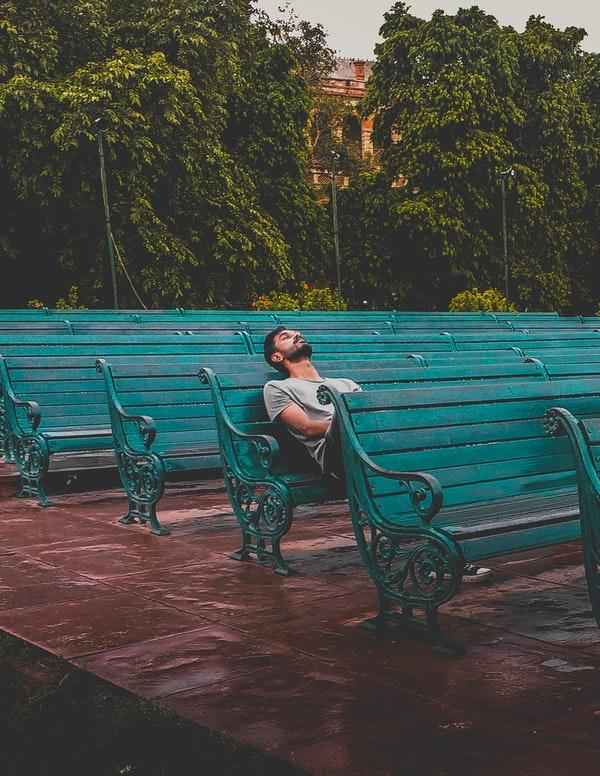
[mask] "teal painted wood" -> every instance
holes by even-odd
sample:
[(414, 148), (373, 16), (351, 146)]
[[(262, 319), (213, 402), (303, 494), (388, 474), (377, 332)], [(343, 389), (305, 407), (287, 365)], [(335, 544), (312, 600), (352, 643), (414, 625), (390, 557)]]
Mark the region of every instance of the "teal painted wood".
[[(44, 482), (53, 454), (113, 450), (112, 432), (103, 380), (96, 370), (96, 357), (103, 352), (103, 345), (91, 346), (86, 338), (85, 352), (91, 349), (94, 355), (84, 354), (73, 355), (73, 348), (68, 356), (51, 356), (47, 358), (15, 355), (0, 358), (0, 383), (2, 391), (2, 431), (5, 445), (16, 465), (21, 478), (20, 495), (36, 497), (43, 506), (49, 504)], [(151, 376), (159, 369), (175, 374), (179, 372), (192, 373), (195, 379), (189, 393), (195, 395), (197, 387), (196, 372), (202, 364), (208, 362), (225, 371), (230, 368), (239, 369), (257, 362), (258, 358), (236, 351), (234, 360), (230, 355), (214, 356), (213, 351), (165, 355), (161, 353), (143, 354), (139, 350), (119, 355), (111, 354), (114, 363), (125, 366), (136, 363)]]
[[(313, 357), (324, 357), (328, 358), (335, 353), (344, 352), (367, 357), (371, 354), (398, 354), (434, 352), (449, 352), (455, 349), (451, 341), (438, 335), (410, 336), (403, 337), (386, 335), (377, 335), (368, 333), (355, 335), (342, 333), (326, 334), (311, 333), (309, 337), (310, 343), (313, 347)], [(250, 337), (255, 352), (262, 352), (264, 336), (255, 334)]]
[(0, 336), (13, 333), (17, 335), (21, 333), (48, 335), (68, 335), (72, 334), (72, 328), (66, 320), (50, 320), (37, 319), (30, 321), (24, 321), (4, 320), (0, 321)]
[[(274, 378), (273, 371), (217, 375), (212, 369), (201, 370), (201, 380), (211, 388), (215, 409), (219, 442), (223, 459), (228, 496), (241, 528), (241, 547), (234, 556), (241, 559), (255, 556), (262, 560), (269, 558), (278, 573), (287, 573), (288, 568), (281, 552), (281, 541), (292, 526), (294, 506), (339, 496), (339, 484), (328, 478), (323, 478), (303, 450), (279, 424), (269, 424), (261, 392), (266, 381)], [(326, 371), (327, 377), (351, 377), (366, 391), (385, 388), (391, 390), (410, 384), (417, 386), (454, 382), (464, 384), (474, 380), (547, 380), (547, 375), (539, 363), (512, 362), (496, 364), (454, 364), (438, 367), (399, 367), (397, 362), (371, 368), (364, 361), (336, 366), (332, 361)]]
[(580, 364), (594, 362), (600, 360), (600, 347), (580, 347), (573, 345), (569, 347), (553, 347), (549, 348), (531, 347), (523, 346), (522, 353), (524, 357), (535, 357), (543, 361), (546, 365), (555, 364), (567, 364), (575, 367)]
[(600, 332), (583, 330), (565, 332), (561, 335), (555, 332), (543, 333), (525, 333), (516, 331), (503, 334), (491, 332), (484, 335), (475, 335), (453, 332), (447, 332), (444, 336), (452, 342), (454, 350), (461, 351), (495, 349), (506, 349), (514, 346), (530, 350), (534, 348), (539, 349), (575, 347), (598, 347), (600, 340)]
[[(93, 336), (34, 335), (27, 333), (0, 334), (0, 355), (38, 360), (40, 366), (44, 366), (46, 362), (57, 363), (57, 359), (73, 356), (89, 355), (95, 361), (96, 357), (152, 355), (164, 357), (187, 355), (192, 356), (208, 355), (227, 357), (242, 357), (251, 353), (251, 345), (247, 335), (240, 332), (235, 334), (215, 333), (208, 335), (181, 336), (158, 333), (133, 336), (109, 333)], [(12, 460), (12, 450), (5, 448), (6, 430), (6, 421), (4, 411), (4, 398), (0, 384), (0, 444), (7, 460)]]
[[(303, 320), (291, 320), (282, 318), (280, 324), (292, 329), (297, 329), (301, 327), (303, 332), (310, 335), (315, 334), (320, 335), (333, 335), (338, 332), (343, 335), (366, 335), (381, 334), (394, 335), (394, 329), (390, 321), (339, 321), (329, 320), (325, 321)], [(257, 337), (262, 341), (265, 335), (275, 327), (258, 323), (246, 322), (244, 329), (252, 336)]]
[[(208, 386), (201, 387), (197, 377), (200, 364), (189, 359), (169, 364), (151, 363), (147, 357), (143, 365), (99, 361), (98, 367), (103, 376), (107, 395), (112, 433), (121, 480), (128, 497), (129, 507), (127, 514), (121, 518), (121, 523), (148, 522), (153, 533), (162, 535), (166, 531), (161, 525), (157, 510), (165, 485), (173, 476), (185, 472), (192, 475), (198, 475), (221, 465), (212, 397)], [(267, 380), (277, 377), (278, 373), (266, 368), (259, 359), (252, 359), (252, 363), (213, 361), (203, 356), (203, 363), (219, 371), (235, 404), (239, 403), (246, 414), (258, 408), (259, 421), (265, 420), (262, 404), (262, 387)], [(357, 374), (379, 385), (396, 380), (417, 379), (422, 368), (408, 361), (391, 369), (363, 370), (363, 362), (340, 362), (328, 366), (337, 375)], [(61, 393), (55, 397), (52, 386), (41, 388), (46, 404), (47, 422), (65, 423)], [(70, 363), (63, 366), (71, 381), (81, 378), (81, 368)], [(521, 371), (531, 373), (536, 370), (533, 364), (521, 364)], [(55, 404), (60, 416), (54, 418)], [(508, 370), (513, 374), (518, 370), (513, 366)], [(407, 373), (398, 379), (399, 372)], [(17, 368), (15, 379), (21, 374)]]
[(60, 335), (0, 334), (0, 353), (4, 355), (13, 354), (37, 356), (41, 357), (74, 354), (102, 355), (106, 352), (125, 355), (131, 353), (180, 354), (187, 353), (191, 354), (240, 355), (252, 353), (247, 335), (241, 332), (231, 334), (217, 332), (206, 335), (195, 334), (188, 336), (169, 333), (143, 333), (132, 335), (125, 335), (118, 333), (104, 332), (94, 335), (74, 335), (66, 337)]
[[(600, 383), (597, 378), (582, 377), (503, 383), (476, 383), (371, 391), (360, 394), (342, 394), (326, 390), (335, 405), (341, 428), (347, 491), (355, 535), (363, 560), (376, 587), (380, 603), (377, 625), (382, 626), (390, 619), (410, 621), (414, 609), (423, 610), (433, 637), (442, 639), (437, 622), (437, 609), (458, 592), (465, 558), (474, 561), (532, 547), (540, 547), (574, 539), (581, 535), (574, 457), (567, 440), (548, 436), (546, 412), (557, 404), (572, 412), (600, 412)], [(589, 553), (589, 541), (584, 531), (584, 553)], [(598, 585), (589, 595), (597, 596)]]
[(67, 318), (82, 320), (113, 320), (117, 321), (128, 320), (162, 320), (169, 317), (177, 319), (182, 317), (221, 321), (233, 320), (238, 321), (249, 319), (256, 321), (277, 322), (277, 316), (263, 311), (245, 310), (228, 311), (224, 310), (195, 310), (179, 308), (160, 310), (156, 309), (144, 310), (80, 309), (69, 310), (44, 308), (43, 310), (29, 309), (10, 310), (0, 309), (0, 320), (46, 320), (56, 318), (60, 320)]
[[(202, 369), (199, 374), (201, 382), (210, 388), (216, 417), (219, 445), (223, 461), (224, 479), (231, 505), (240, 525), (242, 535), (241, 548), (231, 556), (242, 561), (255, 556), (259, 561), (270, 560), (276, 573), (288, 575), (289, 569), (281, 553), (281, 540), (292, 527), (295, 505), (334, 499), (339, 490), (334, 480), (322, 477), (304, 449), (278, 424), (268, 421), (258, 386), (250, 386), (246, 392), (239, 384), (228, 390), (223, 375), (217, 376), (212, 369)], [(232, 408), (237, 408), (236, 420), (231, 415)]]

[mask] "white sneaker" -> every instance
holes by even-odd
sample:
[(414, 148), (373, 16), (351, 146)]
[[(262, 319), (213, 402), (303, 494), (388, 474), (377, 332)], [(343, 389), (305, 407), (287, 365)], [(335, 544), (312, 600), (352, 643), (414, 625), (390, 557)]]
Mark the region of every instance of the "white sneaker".
[(477, 581), (490, 578), (493, 574), (492, 569), (482, 566), (478, 566), (473, 563), (465, 563), (463, 571), (463, 581)]

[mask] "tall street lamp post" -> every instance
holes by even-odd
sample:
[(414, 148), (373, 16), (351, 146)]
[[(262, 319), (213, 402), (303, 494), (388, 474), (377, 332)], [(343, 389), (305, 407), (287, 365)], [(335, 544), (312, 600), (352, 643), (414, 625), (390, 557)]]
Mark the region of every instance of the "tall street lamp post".
[(341, 304), (342, 293), (341, 290), (341, 268), (339, 238), (339, 230), (337, 206), (337, 197), (336, 180), (337, 166), (340, 156), (336, 151), (332, 151), (331, 185), (332, 193), (332, 210), (333, 228), (337, 281), (337, 287), (339, 304)]
[(514, 177), (516, 173), (512, 166), (507, 169), (499, 173), (501, 186), (502, 214), (502, 227), (503, 243), (504, 265), (504, 294), (507, 301), (509, 301), (509, 270), (508, 253), (507, 230), (506, 203), (506, 182), (509, 177)]
[(117, 287), (116, 270), (110, 214), (106, 176), (103, 144), (102, 135), (104, 130), (101, 125), (102, 118), (99, 118), (94, 121), (98, 145), (100, 164), (100, 173), (102, 193), (104, 207), (105, 221), (107, 239), (111, 273), (113, 296), (113, 303), (114, 309), (119, 309)]

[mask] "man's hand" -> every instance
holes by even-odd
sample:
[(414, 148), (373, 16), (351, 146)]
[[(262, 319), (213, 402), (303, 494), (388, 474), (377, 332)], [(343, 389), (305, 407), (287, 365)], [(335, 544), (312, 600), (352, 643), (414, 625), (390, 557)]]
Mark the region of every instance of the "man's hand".
[(311, 420), (303, 409), (296, 404), (292, 404), (287, 407), (279, 414), (278, 419), (291, 429), (308, 438), (316, 438), (324, 436), (330, 427), (330, 421), (323, 421)]

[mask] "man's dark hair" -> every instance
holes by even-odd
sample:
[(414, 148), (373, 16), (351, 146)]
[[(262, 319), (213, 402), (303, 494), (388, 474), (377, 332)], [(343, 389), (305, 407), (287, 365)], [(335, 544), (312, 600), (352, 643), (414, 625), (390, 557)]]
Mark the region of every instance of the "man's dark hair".
[(287, 326), (280, 325), (271, 331), (265, 336), (264, 343), (264, 357), (269, 366), (283, 373), (287, 373), (286, 368), (281, 364), (276, 364), (271, 362), (271, 357), (277, 350), (274, 344), (275, 339), (281, 332), (286, 330)]

